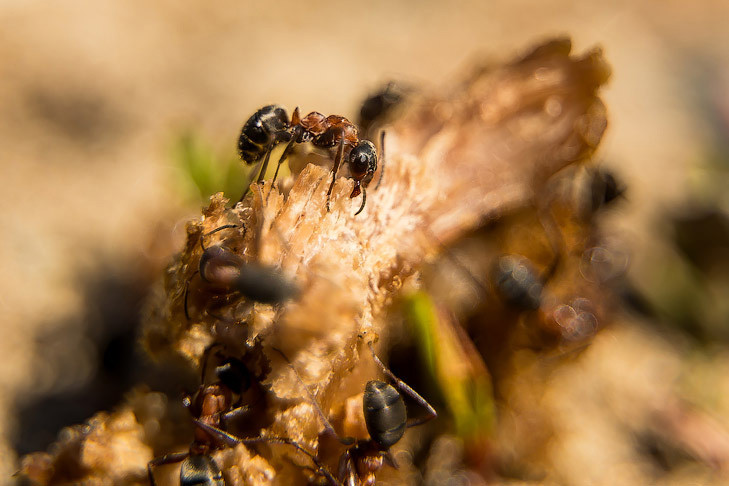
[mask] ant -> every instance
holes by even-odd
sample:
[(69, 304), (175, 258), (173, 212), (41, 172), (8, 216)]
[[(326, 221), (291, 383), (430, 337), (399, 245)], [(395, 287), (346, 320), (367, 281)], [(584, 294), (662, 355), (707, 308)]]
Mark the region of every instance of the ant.
[[(215, 368), (216, 382), (205, 385), (208, 358), (218, 343), (207, 347), (203, 355), (202, 363), (201, 384), (195, 394), (183, 397), (183, 405), (189, 410), (196, 424), (204, 423), (217, 427), (224, 426), (226, 421), (248, 411), (248, 407), (238, 404), (234, 407), (232, 399), (234, 393), (240, 395), (250, 387), (251, 379), (248, 369), (241, 361), (235, 358), (228, 358)], [(147, 464), (148, 476), (151, 486), (157, 486), (153, 473), (153, 467), (181, 462), (180, 475), (180, 486), (207, 485), (225, 486), (221, 471), (209, 452), (220, 447), (215, 442), (214, 437), (200, 427), (196, 427), (193, 440), (188, 451), (168, 454), (155, 458)], [(248, 439), (250, 443), (261, 442), (260, 438)]]
[(526, 258), (513, 255), (505, 255), (498, 258), (492, 269), (492, 281), (497, 292), (506, 304), (513, 308), (524, 311), (537, 310), (541, 306), (544, 283), (552, 274), (554, 263), (541, 277)]
[[(289, 122), (285, 109), (276, 105), (268, 105), (257, 111), (243, 126), (238, 142), (239, 155), (246, 164), (252, 164), (264, 159), (256, 182), (261, 182), (265, 174), (272, 149), (281, 142), (289, 142), (279, 160), (273, 180), (275, 182), (281, 165), (290, 154), (293, 149), (294, 144), (310, 142), (317, 148), (330, 149), (338, 145), (332, 172), (332, 182), (327, 192), (327, 211), (336, 176), (342, 161), (346, 161), (349, 165), (351, 176), (355, 183), (350, 199), (362, 194), (363, 198), (361, 206), (355, 215), (359, 214), (365, 207), (366, 199), (365, 187), (370, 181), (377, 168), (377, 156), (375, 146), (370, 140), (359, 140), (357, 127), (346, 118), (338, 115), (326, 116), (318, 112), (312, 112), (302, 118), (297, 106)], [(248, 190), (248, 186), (239, 201), (243, 200)]]
[(202, 370), (200, 387), (194, 395), (186, 395), (183, 399), (183, 404), (191, 413), (193, 422), (196, 426), (193, 440), (188, 451), (168, 454), (154, 459), (148, 463), (148, 477), (151, 486), (156, 486), (152, 468), (164, 465), (182, 462), (180, 470), (180, 486), (226, 486), (221, 470), (209, 453), (226, 445), (234, 446), (238, 444), (251, 445), (263, 443), (287, 444), (306, 454), (326, 475), (327, 471), (320, 465), (315, 457), (296, 442), (287, 438), (272, 436), (262, 436), (250, 438), (237, 438), (223, 430), (227, 421), (248, 411), (248, 407), (239, 405), (241, 398), (234, 404), (231, 399), (234, 393), (240, 397), (251, 385), (250, 372), (243, 362), (235, 358), (228, 358), (215, 368), (215, 375), (218, 381), (205, 386), (205, 379), (208, 359), (213, 349), (222, 345), (212, 343), (204, 352), (201, 366)]
[(391, 114), (405, 99), (412, 89), (390, 80), (384, 87), (380, 87), (378, 91), (371, 93), (362, 103), (359, 114), (358, 125), (363, 133), (369, 133), (374, 126), (379, 125), (388, 119)]
[[(309, 389), (305, 385), (298, 372), (281, 350), (276, 349), (289, 364), (297, 378), (306, 391), (328, 433), (334, 436), (342, 444), (348, 447), (343, 453), (339, 460), (337, 480), (325, 473), (332, 486), (374, 486), (376, 482), (376, 474), (386, 461), (391, 467), (398, 468), (390, 450), (402, 437), (406, 429), (422, 424), (437, 417), (437, 412), (429, 403), (409, 386), (393, 374), (377, 356), (371, 341), (367, 344), (376, 364), (394, 385), (378, 380), (371, 380), (366, 384), (363, 401), (364, 418), (370, 439), (364, 440), (349, 437), (341, 438), (334, 430)], [(418, 419), (408, 419), (403, 397), (400, 392), (405, 393), (427, 410), (427, 415)]]
[(190, 320), (188, 305), (188, 299), (190, 283), (193, 277), (198, 274), (210, 291), (226, 294), (238, 294), (253, 301), (273, 305), (282, 303), (298, 294), (298, 289), (295, 284), (284, 277), (279, 271), (272, 267), (252, 262), (246, 262), (239, 256), (221, 244), (205, 247), (205, 238), (215, 233), (226, 229), (239, 227), (228, 223), (200, 236), (200, 244), (203, 250), (198, 269), (187, 281), (184, 294), (184, 310), (186, 318)]

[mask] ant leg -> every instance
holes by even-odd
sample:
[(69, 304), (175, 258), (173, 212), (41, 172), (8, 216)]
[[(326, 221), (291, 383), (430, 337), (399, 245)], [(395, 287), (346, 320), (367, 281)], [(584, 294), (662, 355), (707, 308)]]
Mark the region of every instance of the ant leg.
[(320, 463), (314, 454), (310, 452), (297, 442), (287, 438), (272, 436), (263, 436), (251, 438), (240, 438), (218, 428), (205, 423), (197, 419), (193, 419), (196, 425), (205, 431), (230, 447), (234, 447), (239, 444), (250, 445), (262, 443), (270, 443), (290, 445), (300, 452), (310, 458), (317, 467), (317, 471), (324, 475), (330, 482), (334, 486), (342, 486), (340, 482), (329, 472), (327, 468)]
[(184, 313), (187, 321), (189, 322), (190, 318), (188, 306), (188, 301), (189, 289), (190, 283), (193, 277), (197, 274), (199, 274), (199, 270), (196, 270), (193, 274), (187, 281), (185, 285), (184, 298)]
[(248, 406), (240, 406), (230, 410), (222, 415), (223, 422), (225, 421), (236, 418), (246, 413), (250, 410)]
[(255, 178), (256, 173), (258, 173), (260, 169), (262, 163), (258, 162), (255, 167), (251, 170), (249, 175), (248, 180), (242, 195), (239, 200), (238, 203), (242, 202), (245, 197), (249, 191), (252, 184)]
[(377, 183), (375, 187), (375, 191), (379, 188), (384, 176), (385, 168), (385, 131), (383, 130), (380, 134), (380, 153), (381, 169), (381, 173)]
[(366, 188), (363, 186), (361, 186), (362, 194), (363, 197), (361, 206), (360, 207), (356, 213), (354, 214), (355, 216), (361, 213), (363, 210), (365, 206), (366, 200)]
[(284, 353), (280, 350), (276, 348), (271, 348), (280, 354), (290, 367), (301, 385), (304, 389), (321, 420), (327, 432), (336, 437), (339, 442), (346, 446), (352, 445), (357, 441), (351, 437), (341, 438), (336, 432), (324, 414), (310, 390), (306, 386), (301, 377), (296, 369)]
[(265, 176), (265, 175), (270, 158), (274, 146), (272, 143), (267, 149), (265, 158), (261, 168), (261, 170), (257, 179), (257, 183), (258, 183), (262, 182)]
[(298, 139), (294, 136), (289, 142), (285, 148), (279, 160), (272, 180), (271, 187), (268, 193), (266, 198), (266, 202), (267, 202), (276, 180), (281, 166), (282, 164), (289, 155), (293, 148), (293, 146)]
[(289, 142), (285, 148), (278, 162), (277, 167), (272, 180), (272, 184), (276, 181), (279, 170), (282, 164), (288, 157), (293, 149), (293, 147), (297, 140), (296, 135)]
[(391, 379), (400, 390), (407, 394), (426, 410), (428, 415), (419, 419), (408, 420), (407, 425), (408, 428), (420, 425), (437, 417), (437, 412), (426, 400), (408, 385), (394, 375), (382, 362), (375, 353), (374, 348), (371, 341), (367, 343), (375, 362), (381, 369), (386, 376)]
[(326, 204), (327, 212), (331, 211), (330, 210), (330, 198), (334, 185), (336, 181), (336, 175), (343, 158), (344, 146), (344, 128), (342, 128), (340, 135), (340, 142), (338, 150), (335, 159), (334, 165), (332, 169), (332, 181), (329, 188), (327, 192), (327, 199)]
[(158, 457), (150, 461), (147, 466), (148, 472), (149, 481), (152, 486), (156, 486), (156, 482), (151, 468), (167, 464), (171, 464), (183, 461), (188, 455), (189, 457), (189, 452), (177, 452)]
[(259, 162), (257, 166), (252, 169), (245, 188), (243, 193), (238, 202), (242, 202), (245, 197), (250, 190), (250, 188), (254, 180), (254, 176), (258, 171), (258, 176), (256, 182), (261, 182), (265, 174), (270, 156), (274, 145), (270, 145), (266, 151), (266, 155), (262, 163)]

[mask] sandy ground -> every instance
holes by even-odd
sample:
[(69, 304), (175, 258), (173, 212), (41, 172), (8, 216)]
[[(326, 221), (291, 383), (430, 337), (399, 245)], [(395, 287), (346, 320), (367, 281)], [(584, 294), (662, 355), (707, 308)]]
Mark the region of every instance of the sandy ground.
[(634, 252), (632, 272), (636, 280), (662, 256), (660, 238), (654, 238), (664, 210), (681, 204), (700, 161), (708, 130), (698, 103), (729, 77), (729, 33), (725, 28), (729, 4), (712, 0), (689, 6), (681, 2), (588, 2), (572, 7), (573, 2), (300, 2), (218, 2), (215, 8), (169, 1), (73, 2), (7, 1), (0, 3), (0, 147), (0, 223), (5, 230), (0, 242), (0, 320), (2, 324), (0, 388), (0, 478), (16, 471), (15, 443), (31, 421), (19, 419), (20, 411), (50, 394), (81, 389), (91, 379), (94, 350), (88, 343), (97, 333), (89, 325), (104, 326), (104, 319), (89, 317), (98, 297), (90, 290), (99, 275), (122, 281), (128, 271), (152, 281), (180, 240), (180, 224), (197, 209), (183, 207), (175, 193), (169, 145), (182, 128), (193, 127), (216, 146), (231, 152), (242, 122), (260, 106), (274, 102), (307, 110), (354, 115), (364, 94), (393, 77), (424, 85), (442, 85), (477, 57), (508, 58), (538, 40), (558, 34), (572, 35), (577, 52), (600, 43), (615, 72), (604, 96), (610, 115), (610, 126), (599, 155), (621, 173), (631, 191), (617, 222), (618, 232)]

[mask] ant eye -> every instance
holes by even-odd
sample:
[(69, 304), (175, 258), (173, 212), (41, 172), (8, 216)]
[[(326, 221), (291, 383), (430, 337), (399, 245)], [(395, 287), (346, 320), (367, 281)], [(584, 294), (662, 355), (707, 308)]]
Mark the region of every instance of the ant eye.
[(363, 140), (350, 152), (349, 161), (350, 169), (353, 179), (360, 180), (367, 175), (374, 173), (377, 167), (377, 161), (376, 150), (374, 144), (367, 140)]

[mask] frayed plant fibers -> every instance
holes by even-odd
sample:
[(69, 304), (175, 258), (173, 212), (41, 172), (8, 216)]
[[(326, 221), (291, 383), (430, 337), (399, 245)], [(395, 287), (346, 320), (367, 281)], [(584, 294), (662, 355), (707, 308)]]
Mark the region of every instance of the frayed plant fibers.
[[(165, 273), (164, 289), (150, 304), (142, 343), (152, 356), (162, 360), (181, 355), (197, 370), (204, 350), (212, 343), (221, 343), (225, 354), (243, 360), (263, 386), (265, 397), (250, 408), (260, 407), (261, 423), (246, 423), (245, 428), (258, 434), (290, 438), (317, 455), (334, 474), (344, 447), (320, 434), (325, 430), (301, 384), (292, 371), (293, 366), (339, 434), (367, 439), (361, 408), (362, 393), (367, 380), (383, 379), (365, 344), (373, 341), (379, 355), (386, 357), (393, 337), (402, 338), (401, 319), (392, 318), (393, 305), (405, 289), (420, 288), (420, 270), (458, 239), (513, 209), (532, 205), (554, 173), (590, 158), (606, 127), (606, 109), (596, 93), (611, 73), (598, 49), (573, 57), (569, 39), (547, 41), (517, 61), (473, 69), (464, 79), (440, 92), (413, 91), (387, 126), (384, 177), (377, 189), (379, 170), (369, 187), (366, 209), (355, 217), (361, 199), (349, 199), (353, 181), (345, 177), (337, 179), (331, 198), (331, 211), (326, 209), (331, 169), (302, 162), (285, 194), (269, 182), (254, 185), (248, 197), (234, 207), (220, 194), (214, 195), (199, 220), (188, 223), (186, 245)], [(128, 402), (110, 415), (99, 414), (70, 438), (61, 438), (50, 456), (27, 456), (25, 472), (33, 470), (39, 484), (62, 484), (85, 481), (89, 484), (144, 484), (155, 434), (166, 435), (164, 427), (151, 432)], [(205, 237), (206, 247), (220, 243), (246, 261), (277, 268), (300, 289), (295, 298), (277, 307), (234, 298), (212, 305), (196, 273), (202, 253), (201, 236), (224, 225), (236, 225)], [(309, 458), (286, 445), (264, 444), (255, 448), (223, 447), (212, 454), (229, 484), (303, 484), (321, 479)], [(376, 478), (380, 484), (417, 484), (411, 456), (399, 453), (413, 443), (408, 434), (420, 434), (413, 428), (394, 449), (401, 468), (383, 467)], [(157, 467), (159, 485), (178, 483), (176, 466)], [(67, 461), (75, 461), (79, 469), (65, 476), (42, 473), (62, 469)], [(431, 433), (448, 429), (444, 422), (432, 426)], [(186, 291), (190, 320), (185, 316)], [(289, 357), (289, 365), (275, 349)], [(175, 451), (187, 448), (183, 441)]]

